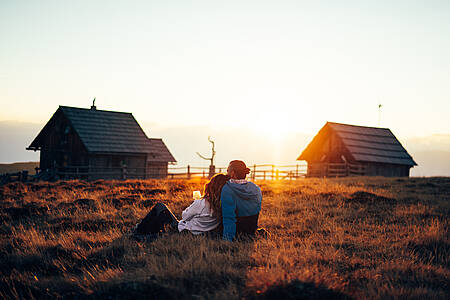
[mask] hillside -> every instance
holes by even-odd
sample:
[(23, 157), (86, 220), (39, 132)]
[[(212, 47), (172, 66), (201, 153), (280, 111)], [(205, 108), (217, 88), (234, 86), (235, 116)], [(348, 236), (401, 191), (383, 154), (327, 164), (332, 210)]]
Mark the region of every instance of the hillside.
[(27, 170), (31, 176), (35, 174), (35, 168), (39, 166), (39, 162), (18, 162), (16, 163), (4, 164), (0, 164), (0, 174), (9, 173), (13, 173), (22, 171)]
[(138, 298), (173, 299), (324, 299), (370, 298), (374, 299), (407, 298), (449, 299), (450, 261), (449, 225), (450, 201), (450, 178), (345, 178), (341, 179), (310, 179), (280, 182), (259, 182), (263, 192), (263, 208), (259, 223), (271, 233), (270, 238), (259, 238), (254, 241), (244, 240), (232, 243), (186, 234), (165, 234), (155, 241), (141, 242), (130, 239), (127, 233), (148, 211), (155, 202), (165, 202), (178, 216), (191, 202), (192, 191), (201, 189), (204, 181), (182, 181), (62, 181), (51, 183), (12, 183), (0, 187), (0, 273), (0, 298), (53, 298), (58, 297), (104, 299)]

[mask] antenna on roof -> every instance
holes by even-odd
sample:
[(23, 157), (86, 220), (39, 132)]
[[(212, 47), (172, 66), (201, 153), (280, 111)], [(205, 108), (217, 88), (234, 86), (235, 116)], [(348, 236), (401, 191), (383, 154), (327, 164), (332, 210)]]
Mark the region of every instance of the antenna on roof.
[(96, 110), (95, 102), (96, 98), (94, 96), (92, 107), (91, 105), (91, 110)]
[(382, 104), (378, 104), (378, 127), (381, 127), (381, 110)]

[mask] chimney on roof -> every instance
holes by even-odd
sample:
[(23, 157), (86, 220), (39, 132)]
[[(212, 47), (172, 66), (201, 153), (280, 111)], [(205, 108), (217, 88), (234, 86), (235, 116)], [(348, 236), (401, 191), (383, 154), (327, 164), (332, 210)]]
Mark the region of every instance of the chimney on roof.
[(92, 107), (91, 105), (91, 110), (96, 110), (95, 102), (96, 98), (94, 96)]

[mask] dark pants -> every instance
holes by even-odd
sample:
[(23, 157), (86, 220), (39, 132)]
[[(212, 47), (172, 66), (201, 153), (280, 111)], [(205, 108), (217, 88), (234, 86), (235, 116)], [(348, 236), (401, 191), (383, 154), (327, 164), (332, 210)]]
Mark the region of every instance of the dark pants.
[(162, 203), (156, 203), (148, 213), (141, 222), (137, 224), (134, 233), (140, 235), (153, 234), (165, 232), (174, 232), (178, 231), (178, 221), (177, 219), (166, 205)]
[(258, 224), (259, 212), (258, 214), (250, 216), (237, 217), (236, 220), (236, 232), (237, 234), (250, 235), (255, 235), (256, 232), (258, 228)]

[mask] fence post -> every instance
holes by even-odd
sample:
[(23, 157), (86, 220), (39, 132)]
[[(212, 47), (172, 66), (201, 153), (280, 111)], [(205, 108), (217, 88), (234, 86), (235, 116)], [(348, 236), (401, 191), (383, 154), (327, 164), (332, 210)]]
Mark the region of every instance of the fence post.
[(26, 182), (28, 179), (28, 172), (29, 171), (25, 170), (23, 171), (22, 172), (22, 176), (21, 180), (22, 182)]
[(202, 178), (205, 178), (205, 170), (203, 170), (203, 173)]
[(272, 168), (271, 180), (274, 180), (274, 165), (271, 166)]
[(299, 178), (298, 177), (298, 172), (299, 166), (297, 163), (296, 168), (295, 179)]
[(279, 171), (277, 168), (276, 173), (276, 180), (279, 180)]
[(187, 165), (187, 178), (190, 179), (191, 178), (190, 169), (190, 165)]
[(266, 180), (266, 170), (264, 170), (263, 173), (263, 179)]
[(256, 164), (254, 164), (253, 169), (253, 180), (256, 180)]

